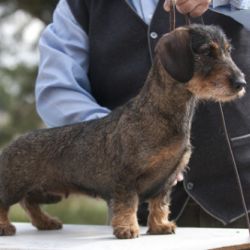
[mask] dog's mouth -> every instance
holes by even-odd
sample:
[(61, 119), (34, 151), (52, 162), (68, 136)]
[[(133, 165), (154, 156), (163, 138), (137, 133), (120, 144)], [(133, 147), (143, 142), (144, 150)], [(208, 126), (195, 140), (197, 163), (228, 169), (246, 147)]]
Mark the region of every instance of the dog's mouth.
[(246, 92), (245, 88), (241, 89), (240, 91), (236, 91), (232, 93), (225, 94), (225, 97), (228, 98), (235, 99), (240, 98), (244, 96)]
[(239, 96), (237, 97), (241, 97), (245, 95), (246, 91), (246, 87), (243, 87), (240, 91), (239, 90), (237, 94)]
[(241, 86), (238, 88), (232, 86), (230, 82), (224, 78), (212, 79), (209, 81), (203, 81), (203, 85), (199, 83), (203, 80), (198, 77), (196, 78), (195, 78), (186, 85), (187, 89), (196, 96), (200, 99), (217, 101), (218, 102), (227, 102), (232, 101), (235, 99), (241, 98), (246, 92), (246, 86)]
[(240, 98), (244, 96), (246, 92), (246, 88), (244, 87), (241, 88), (241, 89), (233, 91), (233, 93), (228, 95), (229, 96), (235, 97), (234, 96), (237, 98)]
[(247, 89), (243, 88), (239, 91), (235, 91), (230, 93), (226, 93), (218, 97), (220, 98), (217, 99), (220, 99), (221, 102), (227, 102), (232, 101), (239, 98), (243, 97), (246, 92), (246, 90)]
[[(240, 98), (245, 95), (246, 91), (246, 87), (245, 86), (238, 89), (230, 88), (228, 90), (221, 88), (220, 95), (219, 93), (218, 96), (221, 96), (223, 98), (227, 98), (225, 99), (232, 100), (238, 98)], [(223, 84), (219, 84), (221, 83), (216, 81), (211, 81), (212, 84), (218, 88), (220, 88), (220, 86), (223, 86)]]

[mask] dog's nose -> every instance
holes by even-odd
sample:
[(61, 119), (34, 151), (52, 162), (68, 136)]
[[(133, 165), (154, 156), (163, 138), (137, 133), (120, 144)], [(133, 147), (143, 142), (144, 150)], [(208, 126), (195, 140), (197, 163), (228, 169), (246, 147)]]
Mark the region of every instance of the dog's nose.
[(244, 78), (235, 78), (237, 79), (233, 79), (231, 80), (232, 86), (233, 86), (235, 90), (240, 91), (241, 89), (246, 88), (247, 84)]

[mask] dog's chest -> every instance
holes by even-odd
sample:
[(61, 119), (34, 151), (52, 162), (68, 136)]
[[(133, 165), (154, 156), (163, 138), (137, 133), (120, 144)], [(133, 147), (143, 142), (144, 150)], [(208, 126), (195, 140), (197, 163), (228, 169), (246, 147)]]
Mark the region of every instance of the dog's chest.
[(144, 199), (146, 199), (157, 194), (163, 189), (167, 187), (171, 187), (171, 186), (175, 179), (178, 173), (183, 171), (189, 160), (191, 154), (191, 150), (189, 144), (182, 141), (175, 143), (168, 147), (159, 149), (153, 154), (148, 158), (147, 163), (145, 170), (142, 174), (138, 179), (137, 183), (138, 191), (139, 195)]

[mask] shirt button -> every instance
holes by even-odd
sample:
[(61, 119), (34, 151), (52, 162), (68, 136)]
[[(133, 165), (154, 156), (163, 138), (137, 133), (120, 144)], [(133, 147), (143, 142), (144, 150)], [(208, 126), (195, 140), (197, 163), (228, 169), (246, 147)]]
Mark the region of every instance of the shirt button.
[(192, 182), (188, 182), (186, 187), (188, 188), (186, 189), (190, 191), (193, 190), (194, 186), (194, 183)]
[(151, 32), (150, 35), (150, 37), (154, 39), (158, 38), (158, 34), (155, 32)]

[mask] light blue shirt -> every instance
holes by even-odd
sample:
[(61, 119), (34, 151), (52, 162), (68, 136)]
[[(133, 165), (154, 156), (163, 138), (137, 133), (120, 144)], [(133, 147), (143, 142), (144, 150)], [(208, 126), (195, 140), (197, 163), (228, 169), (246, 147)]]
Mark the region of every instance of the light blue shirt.
[[(100, 118), (108, 114), (110, 110), (99, 105), (91, 94), (91, 86), (87, 75), (89, 62), (89, 41), (87, 35), (78, 24), (70, 10), (66, 0), (60, 0), (53, 16), (53, 22), (46, 28), (41, 37), (39, 45), (40, 51), (40, 62), (35, 91), (36, 97), (37, 111), (45, 123), (50, 127), (58, 126), (94, 119)], [(149, 24), (156, 7), (158, 0), (126, 0), (144, 21), (145, 23)], [(249, 20), (250, 15), (250, 11), (246, 10), (247, 16), (243, 17), (243, 21)], [(233, 14), (228, 10), (222, 10), (227, 14)], [(248, 25), (250, 26), (250, 20)]]

